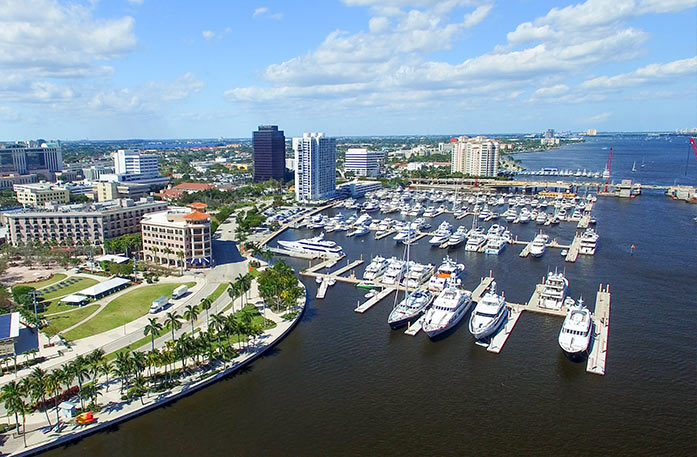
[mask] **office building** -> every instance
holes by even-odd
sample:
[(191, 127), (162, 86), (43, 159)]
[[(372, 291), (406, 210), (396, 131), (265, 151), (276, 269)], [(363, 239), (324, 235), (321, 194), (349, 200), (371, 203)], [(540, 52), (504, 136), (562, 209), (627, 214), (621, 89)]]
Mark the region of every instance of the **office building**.
[(167, 185), (171, 179), (160, 176), (159, 169), (158, 156), (154, 154), (142, 154), (140, 150), (134, 149), (128, 149), (126, 150), (118, 150), (112, 154), (114, 162), (114, 173), (100, 173), (99, 179), (104, 182), (148, 184), (151, 187), (159, 187)]
[(384, 153), (380, 151), (370, 151), (364, 148), (351, 148), (346, 151), (345, 160), (345, 173), (352, 172), (356, 176), (371, 177), (375, 177), (379, 175), (384, 164)]
[(37, 140), (35, 141), (30, 141), (7, 144), (0, 144), (0, 175), (9, 175), (13, 174), (17, 175), (36, 174), (41, 175), (48, 180), (53, 180), (56, 172), (63, 170), (62, 152), (60, 144), (56, 143), (50, 143), (43, 140)]
[(107, 174), (114, 174), (115, 172), (114, 167), (106, 166), (101, 166), (95, 165), (88, 168), (83, 168), (82, 171), (85, 180), (92, 181), (98, 181), (102, 175)]
[(337, 194), (340, 196), (356, 198), (362, 198), (368, 193), (377, 191), (382, 188), (382, 183), (379, 181), (361, 181), (356, 180), (340, 184), (337, 188)]
[(33, 183), (31, 184), (18, 184), (14, 186), (17, 201), (25, 207), (36, 207), (45, 205), (47, 203), (68, 203), (70, 200), (70, 190), (47, 183)]
[(141, 220), (144, 260), (158, 264), (174, 267), (203, 267), (208, 266), (212, 263), (211, 232), (211, 216), (199, 210), (185, 207), (172, 207), (165, 211), (157, 212), (146, 215)]
[(334, 197), (336, 186), (336, 139), (325, 137), (324, 133), (305, 133), (302, 138), (293, 138), (296, 169), (295, 174), (295, 187), (296, 201), (312, 201)]
[(262, 182), (272, 179), (283, 181), (285, 172), (285, 139), (284, 132), (276, 126), (270, 125), (260, 125), (257, 131), (253, 131), (254, 182)]
[(453, 148), (451, 164), (451, 171), (461, 173), (472, 176), (496, 176), (498, 172), (499, 146), (499, 142), (491, 139), (479, 136), (472, 138), (462, 136), (458, 138), (456, 143), (453, 143)]
[(145, 214), (166, 209), (166, 202), (155, 201), (151, 198), (145, 198), (138, 201), (127, 199), (98, 203), (66, 205), (48, 205), (44, 208), (9, 211), (2, 214), (3, 223), (9, 228), (9, 236), (11, 244), (16, 245), (39, 241), (43, 243), (55, 241), (60, 244), (66, 244), (70, 239), (74, 243), (87, 241), (94, 245), (102, 245), (104, 240), (130, 233), (140, 232), (140, 220)]
[(148, 196), (150, 189), (150, 185), (136, 182), (98, 182), (96, 185), (97, 202), (105, 202), (111, 200), (126, 198), (137, 199)]

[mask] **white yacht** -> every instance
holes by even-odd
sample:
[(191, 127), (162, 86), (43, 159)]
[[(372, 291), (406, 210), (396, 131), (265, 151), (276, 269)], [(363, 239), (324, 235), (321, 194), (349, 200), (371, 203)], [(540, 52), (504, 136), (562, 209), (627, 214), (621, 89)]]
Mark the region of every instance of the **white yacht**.
[(363, 275), (363, 280), (374, 280), (384, 273), (388, 266), (389, 262), (386, 258), (379, 256), (375, 256), (372, 260), (370, 264), (365, 268)]
[(553, 272), (549, 271), (542, 286), (538, 303), (541, 308), (560, 310), (563, 305), (567, 295), (568, 281), (562, 272)]
[(372, 218), (370, 215), (366, 214), (362, 214), (355, 222), (356, 225), (368, 225), (372, 222)]
[(417, 231), (410, 227), (400, 231), (393, 237), (394, 241), (403, 243), (409, 240), (414, 240), (418, 236)]
[(498, 255), (505, 249), (506, 245), (506, 238), (501, 235), (492, 235), (488, 237), (485, 250), (485, 253), (491, 255)]
[(422, 328), (429, 338), (433, 338), (455, 327), (466, 313), (472, 303), (470, 291), (462, 290), (452, 285), (442, 291), (434, 301), (430, 309), (426, 312), (423, 323)]
[(448, 241), (452, 233), (452, 226), (448, 222), (444, 221), (438, 228), (432, 237), (427, 241), (433, 246), (440, 246)]
[(426, 265), (416, 263), (410, 266), (405, 280), (405, 286), (409, 289), (416, 289), (427, 280), (434, 270), (434, 265), (430, 264)]
[(482, 340), (493, 335), (507, 318), (508, 312), (503, 294), (499, 295), (496, 294), (496, 283), (493, 281), (488, 290), (478, 302), (471, 315), (469, 323), (469, 332), (478, 340)]
[(545, 211), (539, 211), (535, 221), (538, 225), (542, 225), (546, 223), (547, 219), (547, 215)]
[(381, 283), (388, 285), (398, 285), (400, 282), (404, 273), (406, 265), (406, 262), (398, 259), (393, 258), (390, 263), (387, 269), (381, 279)]
[(452, 284), (456, 284), (465, 271), (465, 265), (456, 263), (455, 261), (448, 256), (446, 256), (436, 272), (429, 281), (428, 289), (439, 291), (443, 290), (447, 285), (450, 280)]
[(480, 250), (487, 242), (487, 238), (485, 234), (477, 232), (469, 237), (465, 246), (465, 251), (476, 252)]
[(333, 241), (324, 240), (324, 233), (322, 233), (316, 237), (294, 241), (279, 240), (278, 244), (290, 251), (332, 257), (339, 257), (344, 255), (342, 248)]
[(592, 228), (587, 228), (584, 232), (581, 237), (580, 247), (579, 254), (590, 255), (594, 255), (597, 247), (599, 236)]
[(531, 212), (526, 208), (528, 207), (523, 207), (520, 212), (519, 217), (519, 222), (524, 224), (530, 222), (531, 216)]
[(411, 322), (415, 322), (425, 311), (428, 306), (430, 305), (434, 298), (432, 292), (425, 289), (418, 289), (405, 297), (391, 312), (388, 317), (388, 323), (393, 330)]
[(461, 244), (465, 241), (466, 237), (466, 230), (464, 226), (460, 226), (449, 238), (447, 241), (447, 247), (455, 247)]
[(352, 236), (358, 237), (363, 236), (369, 233), (370, 231), (369, 227), (368, 227), (364, 225), (357, 225), (354, 230), (348, 233), (347, 236), (351, 237)]
[(529, 250), (530, 254), (534, 257), (541, 257), (544, 255), (546, 248), (546, 243), (548, 240), (548, 236), (542, 233), (539, 233), (532, 242)]
[(577, 304), (569, 308), (558, 338), (559, 344), (565, 354), (573, 360), (582, 358), (588, 351), (592, 335), (593, 325), (591, 313), (583, 304), (583, 300), (579, 299)]

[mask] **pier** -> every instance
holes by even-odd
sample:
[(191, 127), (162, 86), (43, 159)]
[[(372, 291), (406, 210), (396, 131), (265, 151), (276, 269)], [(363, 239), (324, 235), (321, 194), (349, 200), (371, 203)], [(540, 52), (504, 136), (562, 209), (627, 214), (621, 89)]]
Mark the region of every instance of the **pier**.
[(317, 291), (316, 298), (317, 299), (324, 299), (329, 286), (329, 279), (328, 277), (324, 277)]
[(574, 238), (566, 256), (565, 259), (566, 262), (576, 262), (580, 251), (581, 240), (581, 236), (577, 233)]
[(481, 297), (484, 293), (490, 286), (494, 279), (493, 274), (492, 276), (491, 271), (489, 276), (481, 279), (480, 284), (476, 287), (472, 293), (472, 301), (478, 302)]
[(506, 303), (509, 308), (507, 321), (506, 322), (498, 333), (491, 337), (487, 350), (488, 352), (499, 353), (506, 342), (523, 311), (518, 305)]
[(404, 333), (407, 335), (411, 336), (415, 336), (417, 334), (422, 330), (423, 322), (425, 319), (425, 312), (417, 321), (410, 325), (409, 325), (407, 329)]
[(363, 259), (359, 259), (349, 263), (347, 259), (347, 265), (334, 271), (330, 273), (331, 276), (338, 277), (344, 273), (354, 268), (363, 263)]
[(611, 297), (608, 284), (604, 290), (601, 283), (599, 290), (596, 295), (595, 309), (593, 315), (593, 321), (594, 325), (593, 336), (591, 343), (591, 351), (588, 358), (587, 365), (587, 372), (599, 375), (605, 375), (610, 316), (610, 307)]
[(354, 310), (355, 312), (360, 313), (365, 313), (366, 311), (396, 290), (396, 288), (388, 287), (381, 291), (361, 305), (360, 303)]

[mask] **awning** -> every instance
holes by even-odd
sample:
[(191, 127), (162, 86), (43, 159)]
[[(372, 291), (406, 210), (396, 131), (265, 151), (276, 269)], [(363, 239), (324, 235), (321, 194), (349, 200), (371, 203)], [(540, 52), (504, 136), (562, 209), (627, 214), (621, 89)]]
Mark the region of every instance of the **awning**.
[(196, 265), (196, 264), (200, 265), (205, 264), (210, 264), (211, 261), (210, 258), (206, 257), (201, 257), (203, 258), (199, 258), (189, 259), (188, 262), (190, 264)]
[(76, 294), (72, 294), (65, 297), (64, 297), (59, 301), (66, 303), (80, 303), (88, 299), (88, 297), (84, 295)]

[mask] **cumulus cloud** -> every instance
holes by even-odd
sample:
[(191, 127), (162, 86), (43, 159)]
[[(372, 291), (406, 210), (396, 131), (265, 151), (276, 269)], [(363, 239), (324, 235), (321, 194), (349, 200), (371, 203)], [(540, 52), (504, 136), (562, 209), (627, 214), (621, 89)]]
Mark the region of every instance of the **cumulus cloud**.
[(267, 7), (259, 7), (254, 10), (254, 11), (252, 15), (253, 18), (260, 17), (258, 16), (263, 16), (272, 19), (281, 20), (284, 14), (279, 12), (275, 13), (271, 13), (269, 8)]
[(672, 79), (678, 77), (689, 75), (693, 77), (697, 76), (697, 57), (693, 57), (662, 64), (652, 64), (638, 69), (632, 72), (611, 76), (602, 76), (589, 79), (580, 84), (582, 88), (591, 89), (618, 89)]
[(216, 37), (216, 33), (210, 30), (203, 30), (202, 33), (203, 38), (206, 40), (211, 40)]

